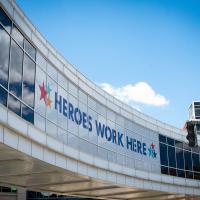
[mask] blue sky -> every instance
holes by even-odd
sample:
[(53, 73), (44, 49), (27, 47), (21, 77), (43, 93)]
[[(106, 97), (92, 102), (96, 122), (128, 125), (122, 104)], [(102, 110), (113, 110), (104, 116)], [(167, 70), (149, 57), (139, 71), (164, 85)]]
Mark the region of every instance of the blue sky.
[(199, 89), (198, 80), (200, 76), (200, 1), (188, 0), (159, 0), (125, 0), (51, 0), (17, 0), (18, 4), (33, 23), (54, 47), (71, 63), (88, 78), (102, 86), (114, 95), (145, 113), (150, 115), (162, 121), (181, 128), (188, 117), (188, 107), (193, 100), (199, 100)]

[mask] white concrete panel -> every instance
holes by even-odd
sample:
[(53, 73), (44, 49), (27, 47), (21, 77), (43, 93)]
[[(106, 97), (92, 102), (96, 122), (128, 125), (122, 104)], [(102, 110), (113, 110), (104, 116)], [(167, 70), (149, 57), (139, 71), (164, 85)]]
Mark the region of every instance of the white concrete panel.
[(19, 136), (18, 150), (29, 155), (31, 155), (31, 141), (23, 137)]
[(68, 68), (64, 67), (64, 73), (67, 77), (69, 79), (76, 84), (78, 84), (78, 79)]
[(143, 189), (144, 187), (144, 181), (140, 179), (135, 178), (134, 181), (134, 185), (136, 188), (140, 188)]
[(134, 179), (131, 177), (126, 176), (126, 185), (133, 186), (134, 184)]
[(8, 112), (8, 124), (13, 128), (18, 131), (22, 134), (27, 135), (27, 121), (26, 123), (23, 119), (16, 115), (12, 112)]
[(83, 162), (87, 162), (87, 163), (92, 165), (94, 163), (93, 158), (94, 157), (90, 155), (82, 152), (80, 152), (79, 155), (79, 160)]
[(107, 180), (112, 182), (116, 183), (116, 174), (111, 172), (107, 171)]
[(87, 165), (83, 163), (79, 162), (78, 163), (78, 173), (85, 175), (87, 175)]
[(5, 128), (4, 131), (4, 144), (8, 144), (7, 145), (16, 149), (17, 149), (18, 145), (18, 136), (16, 134)]
[(119, 165), (112, 162), (110, 162), (108, 163), (109, 167), (109, 170), (119, 173), (122, 173), (122, 166)]
[(88, 176), (95, 178), (99, 177), (98, 176), (97, 173), (97, 168), (90, 166), (88, 166)]
[(59, 142), (53, 138), (49, 136), (47, 136), (47, 146), (51, 148), (55, 151), (62, 152), (64, 151), (64, 148), (63, 143)]
[(162, 182), (166, 183), (173, 184), (173, 177), (172, 177), (165, 175), (161, 175), (161, 178)]
[(145, 180), (144, 183), (144, 189), (153, 189), (152, 186), (152, 181)]
[(77, 172), (78, 168), (78, 166), (77, 161), (69, 158), (67, 160), (67, 169), (73, 172)]
[(24, 33), (30, 38), (31, 38), (31, 30), (30, 29), (21, 17), (16, 11), (15, 9), (14, 11), (14, 19)]
[(106, 169), (108, 169), (108, 161), (101, 159), (97, 157), (94, 157), (94, 165), (101, 168)]
[(65, 145), (64, 146), (64, 154), (69, 157), (76, 159), (79, 159), (79, 151), (69, 146)]
[(8, 113), (6, 108), (2, 105), (0, 105), (0, 122), (5, 123), (7, 123), (7, 117)]
[(48, 50), (45, 46), (35, 34), (36, 33), (32, 33), (32, 40), (36, 47), (40, 49), (43, 54), (47, 57), (48, 53)]
[(136, 177), (146, 179), (148, 179), (149, 175), (149, 173), (144, 171), (138, 170), (137, 169), (135, 173)]
[(45, 161), (51, 164), (55, 165), (55, 152), (51, 151), (47, 149), (44, 149), (44, 161)]
[(98, 168), (97, 172), (98, 174), (98, 178), (104, 180), (108, 179), (107, 178), (107, 175), (106, 170), (103, 170)]
[(44, 158), (44, 151), (43, 147), (37, 144), (33, 143), (32, 144), (32, 156), (38, 159), (43, 160)]
[(125, 185), (126, 181), (125, 176), (123, 175), (117, 174), (117, 183), (120, 184)]
[(34, 127), (35, 126), (29, 125), (28, 128), (28, 136), (33, 140), (41, 144), (46, 144), (46, 135), (47, 134), (43, 133)]
[(61, 155), (56, 153), (56, 166), (66, 169), (66, 158), (65, 157)]
[(160, 183), (154, 182), (152, 182), (152, 189), (155, 190), (160, 191), (161, 185), (160, 187)]
[(0, 142), (4, 143), (3, 142), (4, 137), (3, 139), (4, 136), (4, 132), (3, 134), (4, 130), (3, 128), (0, 124)]

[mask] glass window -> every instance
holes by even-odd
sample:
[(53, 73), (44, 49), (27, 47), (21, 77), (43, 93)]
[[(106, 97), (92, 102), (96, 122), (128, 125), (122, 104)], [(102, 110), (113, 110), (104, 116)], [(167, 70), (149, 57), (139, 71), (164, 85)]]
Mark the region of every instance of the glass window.
[(10, 39), (9, 35), (6, 32), (2, 27), (0, 24), (0, 84), (2, 84), (6, 89), (8, 85), (8, 71), (9, 55)]
[(165, 143), (166, 143), (166, 137), (164, 136), (159, 134), (159, 141)]
[(19, 31), (15, 25), (13, 25), (12, 34), (13, 37), (18, 44), (23, 48), (23, 44), (24, 38), (20, 31)]
[(200, 172), (200, 167), (199, 154), (193, 153), (192, 154), (193, 167), (193, 171), (197, 171)]
[(200, 180), (200, 173), (198, 173), (194, 172), (194, 179)]
[(5, 106), (7, 106), (7, 91), (3, 88), (0, 86), (0, 103), (4, 105)]
[(176, 176), (177, 172), (176, 174), (176, 169), (174, 168), (169, 168), (169, 174), (173, 176)]
[(187, 151), (184, 151), (184, 155), (185, 165), (185, 170), (192, 170), (192, 165), (191, 152)]
[(174, 167), (175, 169), (176, 165), (175, 150), (175, 148), (170, 146), (168, 146), (168, 147), (168, 151), (169, 165), (170, 167)]
[(29, 106), (33, 107), (34, 106), (34, 102), (35, 84), (35, 63), (26, 55), (24, 55), (23, 75), (23, 98), (24, 102), (26, 102)]
[(11, 47), (11, 55), (10, 72), (10, 81), (9, 90), (15, 95), (20, 98), (21, 98), (22, 90), (22, 66), (23, 52), (21, 48), (12, 40)]
[(179, 141), (175, 140), (175, 146), (179, 148), (183, 148), (183, 143)]
[(177, 164), (177, 168), (182, 169), (184, 169), (184, 159), (183, 150), (182, 149), (176, 148), (176, 156)]
[(179, 177), (183, 177), (184, 179), (185, 175), (184, 170), (177, 170), (177, 176)]
[(29, 122), (34, 123), (34, 114), (33, 110), (23, 104), (22, 105), (22, 118)]
[(11, 21), (2, 9), (1, 7), (0, 10), (0, 21), (1, 23), (10, 34), (11, 30), (12, 22)]
[(8, 104), (8, 108), (17, 114), (17, 115), (21, 116), (21, 105), (20, 101), (15, 98), (14, 96), (10, 95), (9, 94)]
[(160, 155), (161, 165), (169, 166), (168, 165), (168, 161), (167, 150), (167, 146), (164, 144), (160, 143)]
[(36, 51), (34, 47), (26, 40), (25, 41), (25, 51), (35, 60), (36, 55)]
[(185, 177), (188, 178), (193, 179), (193, 172), (189, 171), (185, 171)]
[(170, 138), (167, 137), (167, 143), (170, 145), (174, 146), (174, 139)]
[(161, 173), (164, 174), (169, 174), (168, 169), (168, 167), (161, 166)]

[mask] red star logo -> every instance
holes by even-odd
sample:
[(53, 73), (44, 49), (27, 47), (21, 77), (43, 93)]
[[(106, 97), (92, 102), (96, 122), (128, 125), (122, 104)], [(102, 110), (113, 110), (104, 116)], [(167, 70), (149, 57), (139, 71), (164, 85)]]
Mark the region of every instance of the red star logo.
[(153, 150), (155, 148), (155, 144), (152, 143), (151, 145)]
[(44, 85), (44, 80), (42, 85), (39, 85), (40, 91), (41, 91), (40, 100), (44, 99), (45, 105), (46, 103), (46, 98), (47, 92)]

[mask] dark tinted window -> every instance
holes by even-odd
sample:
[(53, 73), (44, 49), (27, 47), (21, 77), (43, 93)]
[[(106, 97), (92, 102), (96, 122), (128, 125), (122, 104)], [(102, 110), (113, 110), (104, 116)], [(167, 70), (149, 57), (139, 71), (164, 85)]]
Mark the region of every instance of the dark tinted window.
[(6, 32), (0, 24), (0, 84), (7, 88), (8, 84), (8, 72), (9, 56), (10, 39), (10, 37)]
[(10, 81), (9, 90), (18, 97), (21, 98), (22, 90), (22, 66), (23, 52), (21, 48), (13, 41), (12, 40), (11, 47), (11, 55), (10, 72)]
[(184, 157), (183, 150), (181, 149), (176, 148), (176, 156), (177, 164), (177, 168), (182, 169), (184, 169)]
[(181, 148), (182, 150), (183, 146), (183, 143), (179, 141), (175, 140), (175, 145), (177, 148)]
[(21, 116), (21, 105), (20, 101), (15, 98), (14, 96), (10, 95), (9, 94), (8, 104), (8, 108), (17, 114), (17, 115)]
[(161, 173), (164, 174), (169, 174), (168, 169), (168, 167), (161, 166)]
[(179, 177), (183, 177), (184, 178), (185, 177), (185, 173), (184, 170), (177, 170), (177, 176)]
[(174, 139), (168, 138), (167, 136), (167, 143), (170, 145), (174, 146)]
[(12, 22), (11, 21), (2, 9), (1, 7), (0, 9), (0, 23), (4, 26), (6, 30), (10, 33), (11, 31)]
[(36, 55), (36, 51), (34, 47), (26, 40), (25, 41), (25, 51), (35, 60)]
[(18, 44), (23, 48), (23, 40), (24, 40), (23, 36), (20, 31), (19, 31), (15, 25), (13, 25), (12, 33), (13, 37)]
[(193, 172), (189, 171), (185, 171), (185, 177), (188, 178), (193, 179)]
[(174, 167), (175, 169), (176, 165), (175, 152), (175, 148), (170, 146), (168, 146), (168, 151), (169, 165), (170, 167)]
[(184, 151), (185, 166), (185, 170), (192, 170), (192, 165), (191, 152), (187, 151)]
[(193, 171), (197, 171), (200, 172), (200, 167), (199, 154), (193, 153), (192, 155), (193, 167)]
[(160, 155), (161, 165), (169, 166), (168, 165), (168, 161), (167, 150), (167, 146), (164, 144), (160, 143)]
[(4, 105), (5, 106), (7, 106), (7, 91), (3, 88), (0, 86), (0, 103)]
[(23, 104), (22, 105), (22, 119), (23, 117), (26, 121), (30, 121), (28, 122), (34, 123), (34, 114), (33, 110)]
[(166, 137), (164, 136), (159, 134), (159, 141), (165, 143), (166, 143)]
[(24, 102), (26, 102), (29, 106), (33, 107), (34, 105), (34, 100), (35, 82), (35, 63), (26, 55), (24, 55), (23, 75), (23, 98)]
[(176, 169), (174, 168), (169, 168), (169, 174), (173, 176), (174, 176), (178, 175), (176, 173)]

